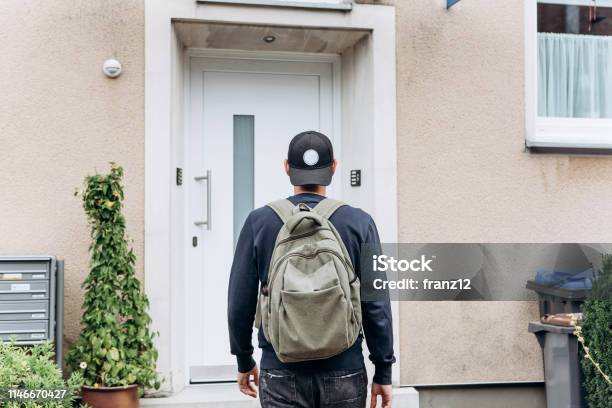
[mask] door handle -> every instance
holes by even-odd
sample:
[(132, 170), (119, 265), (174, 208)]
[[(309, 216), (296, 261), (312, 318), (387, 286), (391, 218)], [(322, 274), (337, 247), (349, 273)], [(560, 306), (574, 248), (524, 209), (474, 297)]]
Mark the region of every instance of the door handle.
[(211, 230), (211, 170), (207, 170), (206, 175), (202, 176), (197, 176), (193, 179), (198, 182), (205, 180), (206, 182), (206, 220), (195, 221), (194, 224), (197, 226), (204, 226), (205, 224), (207, 230)]

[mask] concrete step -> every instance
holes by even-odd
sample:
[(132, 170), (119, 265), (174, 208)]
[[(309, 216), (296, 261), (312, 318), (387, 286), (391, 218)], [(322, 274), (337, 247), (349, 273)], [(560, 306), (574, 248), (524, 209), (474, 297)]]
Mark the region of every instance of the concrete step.
[[(205, 384), (201, 385), (193, 385), (187, 387), (177, 394), (163, 398), (143, 398), (140, 405), (143, 407), (166, 408), (217, 408), (221, 407), (226, 408), (260, 408), (259, 402), (240, 393), (236, 384)], [(394, 408), (419, 408), (419, 399), (418, 392), (412, 387), (394, 388)]]

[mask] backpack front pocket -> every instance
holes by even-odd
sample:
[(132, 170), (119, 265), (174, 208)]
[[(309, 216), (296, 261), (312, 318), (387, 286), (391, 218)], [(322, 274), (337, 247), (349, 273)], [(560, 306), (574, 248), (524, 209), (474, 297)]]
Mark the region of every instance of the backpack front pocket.
[(317, 291), (300, 292), (288, 291), (281, 291), (281, 301), (279, 313), (279, 331), (277, 353), (282, 362), (292, 362), (327, 358), (339, 353), (349, 347), (349, 307), (342, 289), (339, 284), (329, 288)]

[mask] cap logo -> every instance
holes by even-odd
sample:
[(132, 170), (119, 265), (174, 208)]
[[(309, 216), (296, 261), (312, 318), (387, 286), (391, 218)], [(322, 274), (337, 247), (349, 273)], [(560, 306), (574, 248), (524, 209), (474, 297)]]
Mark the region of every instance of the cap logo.
[(313, 166), (317, 164), (319, 160), (319, 155), (317, 151), (313, 149), (309, 149), (304, 152), (303, 156), (303, 160), (305, 164), (309, 166)]

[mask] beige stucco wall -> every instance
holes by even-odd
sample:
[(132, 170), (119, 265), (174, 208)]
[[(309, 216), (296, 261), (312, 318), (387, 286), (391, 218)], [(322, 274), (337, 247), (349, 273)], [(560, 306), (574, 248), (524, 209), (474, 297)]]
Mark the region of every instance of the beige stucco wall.
[[(523, 151), (525, 136), (523, 1), (464, 0), (447, 12), (442, 1), (401, 0), (395, 2), (397, 15), (398, 143), (398, 192), (400, 241), (412, 242), (609, 242), (612, 234), (611, 200), (612, 159), (608, 156), (592, 157), (546, 154), (536, 155)], [(534, 338), (526, 332), (527, 319), (537, 316), (535, 305), (508, 302), (493, 305), (488, 303), (401, 304), (402, 359), (402, 383), (412, 383), (541, 379), (539, 350)]]
[[(533, 155), (523, 151), (524, 129), (523, 2), (464, 1), (448, 12), (443, 1), (396, 0), (397, 19), (398, 189), (400, 241), (481, 242), (610, 241), (612, 221), (608, 210), (612, 192), (608, 185), (612, 172), (612, 160), (607, 157), (580, 157), (564, 155)], [(143, 0), (70, 1), (8, 0), (0, 2), (0, 36), (4, 62), (0, 67), (0, 150), (4, 152), (0, 183), (0, 254), (51, 254), (66, 259), (66, 332), (69, 341), (77, 335), (81, 300), (80, 285), (87, 271), (88, 231), (80, 200), (72, 195), (86, 174), (107, 169), (107, 162), (115, 160), (126, 169), (126, 216), (141, 272), (143, 251), (144, 121), (144, 26)], [(401, 304), (401, 362), (403, 383), (528, 380), (541, 379), (539, 352), (534, 338), (525, 331), (526, 322), (537, 315), (534, 305), (508, 302), (493, 305), (472, 303)], [(105, 79), (100, 70), (103, 60), (114, 55), (124, 64), (124, 74), (116, 80)], [(506, 330), (492, 328), (499, 319), (507, 319)], [(394, 3), (386, 0), (369, 3)]]
[[(115, 161), (124, 166), (126, 191), (125, 213), (138, 262), (138, 270), (142, 271), (143, 238), (144, 160), (144, 23), (143, 0), (68, 1), (54, 0), (5, 0), (0, 3), (0, 39), (3, 61), (0, 65), (0, 150), (3, 154), (0, 175), (0, 254), (22, 255), (49, 254), (66, 260), (66, 305), (65, 328), (68, 340), (74, 339), (78, 332), (82, 296), (80, 285), (87, 273), (88, 257), (88, 230), (80, 199), (73, 196), (76, 187), (81, 187), (84, 175), (108, 169), (108, 161)], [(109, 80), (100, 72), (104, 60), (115, 55), (123, 64), (124, 72), (118, 79)]]

